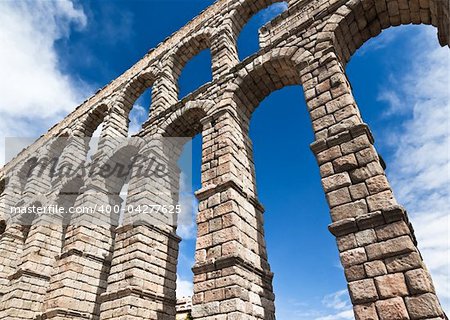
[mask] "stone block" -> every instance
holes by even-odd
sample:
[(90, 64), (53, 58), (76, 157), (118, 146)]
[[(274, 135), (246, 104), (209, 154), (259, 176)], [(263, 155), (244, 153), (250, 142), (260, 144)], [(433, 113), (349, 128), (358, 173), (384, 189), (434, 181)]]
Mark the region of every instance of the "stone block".
[(428, 318), (439, 317), (443, 316), (443, 311), (435, 294), (431, 293), (427, 293), (418, 296), (406, 297), (406, 304), (411, 320), (416, 320)]
[(404, 300), (400, 297), (396, 297), (390, 299), (377, 301), (375, 305), (379, 316), (380, 320), (409, 320), (408, 312), (405, 305)]
[(354, 311), (355, 316), (355, 320), (379, 320), (378, 315), (376, 311), (375, 305), (374, 303), (371, 303), (367, 304), (361, 304), (355, 305), (353, 309)]
[(332, 161), (333, 167), (336, 173), (337, 172), (342, 172), (351, 170), (356, 168), (358, 165), (356, 158), (354, 154), (350, 154), (338, 158)]
[(350, 186), (351, 182), (348, 173), (343, 172), (345, 173), (339, 173), (322, 179), (322, 184), (325, 191), (326, 192), (328, 192), (339, 189), (341, 188)]
[(363, 200), (358, 200), (353, 202), (341, 205), (331, 208), (330, 212), (333, 222), (349, 218), (355, 218), (359, 216), (363, 215), (367, 213), (367, 206), (365, 200), (361, 199)]
[(388, 258), (392, 256), (399, 255), (416, 251), (416, 249), (409, 235), (400, 237), (377, 243), (369, 245), (366, 248), (367, 254), (370, 260), (377, 260), (385, 258)]
[(328, 202), (329, 206), (332, 208), (336, 206), (344, 204), (352, 201), (348, 188), (343, 188), (327, 193), (326, 195)]
[(348, 283), (351, 299), (354, 304), (362, 304), (375, 301), (378, 299), (378, 294), (373, 279), (363, 279), (365, 280), (360, 280)]
[(389, 273), (399, 272), (423, 267), (423, 263), (421, 258), (419, 254), (415, 251), (386, 259), (385, 260), (386, 267)]
[(381, 276), (375, 278), (376, 287), (381, 298), (390, 298), (400, 296), (404, 296), (408, 295), (408, 291), (403, 273), (398, 273), (394, 274), (389, 274)]
[(377, 237), (380, 241), (386, 240), (404, 235), (408, 235), (410, 232), (409, 228), (405, 222), (403, 221), (398, 221), (393, 223), (392, 223), (379, 227), (375, 229)]
[(357, 246), (355, 235), (352, 233), (350, 233), (350, 234), (342, 236), (337, 237), (337, 240), (338, 248), (340, 252), (356, 248)]
[(373, 229), (368, 229), (355, 233), (355, 236), (358, 246), (362, 247), (363, 246), (373, 243), (375, 243), (377, 240), (375, 232)]
[(358, 183), (360, 184), (351, 185), (349, 188), (350, 193), (352, 198), (355, 200), (363, 199), (369, 195), (369, 193), (365, 184), (366, 183)]
[(350, 267), (344, 269), (345, 275), (346, 278), (348, 282), (359, 280), (366, 278), (366, 274), (364, 268), (365, 267), (361, 264), (357, 264), (359, 265), (354, 265)]
[(366, 273), (368, 277), (374, 277), (387, 274), (387, 269), (383, 261), (379, 260), (375, 260), (375, 261), (366, 262), (364, 265)]
[(430, 274), (424, 269), (420, 268), (421, 269), (410, 270), (405, 273), (406, 281), (410, 292), (415, 295), (425, 293), (434, 293), (435, 291), (431, 278)]
[(388, 191), (384, 191), (367, 197), (367, 201), (368, 205), (370, 211), (374, 211), (381, 210), (392, 207), (397, 205), (397, 203), (391, 191), (389, 189)]
[(364, 248), (355, 248), (357, 249), (353, 249), (345, 251), (341, 253), (340, 254), (340, 258), (343, 266), (345, 267), (349, 267), (357, 264), (361, 264), (367, 261), (367, 256), (365, 251)]

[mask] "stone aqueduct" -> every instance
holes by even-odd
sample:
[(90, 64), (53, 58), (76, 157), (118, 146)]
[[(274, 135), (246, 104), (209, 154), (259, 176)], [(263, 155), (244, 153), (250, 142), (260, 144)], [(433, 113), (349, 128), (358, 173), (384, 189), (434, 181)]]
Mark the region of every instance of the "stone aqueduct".
[[(115, 229), (82, 224), (73, 216), (68, 229), (37, 222), (38, 216), (29, 226), (8, 220), (8, 205), (57, 202), (59, 194), (66, 188), (82, 189), (72, 201), (92, 205), (100, 201), (118, 201), (102, 194), (106, 187), (82, 177), (75, 181), (53, 181), (24, 175), (32, 159), (48, 157), (48, 145), (57, 137), (90, 137), (99, 125), (103, 124), (97, 158), (108, 159), (125, 147), (110, 142), (127, 135), (129, 111), (136, 100), (147, 88), (152, 87), (152, 104), (149, 117), (138, 137), (190, 137), (202, 133), (202, 188), (195, 193), (199, 200), (198, 227), (194, 272), (193, 318), (201, 319), (275, 319), (272, 279), (264, 242), (263, 213), (255, 189), (252, 147), (248, 134), (251, 115), (260, 102), (273, 91), (289, 85), (302, 85), (315, 136), (311, 148), (316, 156), (332, 219), (329, 229), (336, 239), (352, 302), (356, 319), (446, 319), (435, 292), (430, 276), (421, 258), (407, 213), (395, 200), (368, 127), (361, 117), (345, 72), (345, 65), (359, 47), (384, 29), (402, 24), (430, 24), (436, 27), (440, 44), (444, 46), (450, 44), (448, 0), (288, 0), (288, 9), (260, 29), (260, 51), (243, 61), (238, 60), (236, 40), (242, 28), (253, 15), (277, 0), (219, 0), (148, 53), (126, 72), (99, 91), (1, 169), (3, 224), (0, 242), (0, 319), (174, 319), (178, 239), (173, 226), (157, 226), (141, 223), (124, 224)], [(213, 80), (179, 101), (177, 80), (185, 64), (200, 51), (207, 48), (211, 50)], [(155, 200), (145, 181), (131, 177), (127, 201)], [(71, 143), (58, 154), (60, 163), (84, 161), (75, 155), (87, 151), (86, 145)], [(145, 153), (145, 144), (137, 151)]]

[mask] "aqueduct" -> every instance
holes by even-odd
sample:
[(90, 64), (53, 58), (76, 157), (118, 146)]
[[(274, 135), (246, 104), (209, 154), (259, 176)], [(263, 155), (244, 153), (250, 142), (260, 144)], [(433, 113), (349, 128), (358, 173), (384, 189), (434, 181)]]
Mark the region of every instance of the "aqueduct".
[[(332, 219), (329, 229), (336, 238), (356, 318), (361, 320), (446, 319), (435, 292), (431, 278), (422, 260), (407, 213), (396, 201), (375, 148), (370, 130), (361, 117), (345, 72), (345, 65), (359, 47), (384, 29), (402, 24), (430, 24), (436, 27), (441, 46), (450, 45), (449, 0), (288, 0), (288, 9), (260, 29), (260, 51), (241, 62), (237, 56), (236, 40), (242, 28), (252, 16), (278, 0), (219, 0), (169, 37), (119, 77), (104, 87), (7, 164), (0, 170), (2, 209), (0, 248), (0, 319), (175, 319), (176, 270), (179, 238), (175, 232), (174, 217), (153, 224), (126, 216), (121, 223), (116, 217), (100, 215), (112, 224), (93, 223), (94, 216), (51, 216), (53, 223), (45, 223), (49, 216), (11, 217), (9, 208), (18, 205), (78, 204), (94, 207), (98, 203), (120, 204), (119, 192), (125, 178), (120, 181), (81, 176), (71, 179), (37, 176), (36, 162), (57, 155), (59, 165), (84, 163), (89, 146), (76, 138), (90, 137), (101, 123), (102, 129), (98, 150), (93, 157), (97, 162), (110, 163), (151, 152), (151, 141), (159, 137), (191, 137), (200, 133), (202, 137), (202, 188), (195, 193), (199, 201), (198, 228), (194, 271), (193, 318), (198, 319), (275, 319), (272, 273), (267, 259), (263, 227), (263, 209), (256, 194), (251, 142), (248, 134), (250, 117), (260, 102), (273, 91), (289, 85), (302, 85), (315, 136), (311, 148), (317, 159)], [(211, 50), (213, 79), (181, 100), (178, 96), (178, 78), (185, 64), (202, 50)], [(136, 136), (141, 140), (125, 146), (119, 141), (127, 135), (130, 110), (137, 98), (150, 86), (152, 90), (152, 103), (149, 118)], [(151, 178), (138, 178), (132, 171), (129, 181), (127, 203), (159, 203), (166, 200), (156, 193)], [(172, 162), (170, 178), (177, 179), (179, 173)], [(59, 145), (56, 138), (64, 138), (67, 143)], [(180, 150), (175, 146), (171, 151), (176, 157)], [(156, 187), (170, 189), (170, 184)]]

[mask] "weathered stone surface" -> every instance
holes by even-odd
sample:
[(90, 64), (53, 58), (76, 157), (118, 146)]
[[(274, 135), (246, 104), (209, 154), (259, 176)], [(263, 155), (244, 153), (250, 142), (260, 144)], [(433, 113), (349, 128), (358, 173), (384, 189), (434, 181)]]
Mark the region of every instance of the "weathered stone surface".
[(374, 230), (372, 229), (368, 229), (355, 233), (356, 243), (357, 241), (358, 246), (363, 246), (368, 245), (377, 241), (377, 238)]
[(375, 261), (366, 262), (364, 265), (366, 273), (369, 277), (374, 277), (387, 274), (387, 270), (385, 265), (383, 261), (379, 260), (375, 260)]
[(355, 305), (354, 308), (355, 319), (358, 320), (379, 320), (376, 310), (374, 302), (369, 304), (363, 304)]
[(379, 314), (380, 320), (406, 320), (410, 319), (404, 302), (401, 297), (397, 297), (391, 299), (385, 300), (381, 300), (376, 302), (376, 308)]
[(397, 205), (397, 203), (391, 191), (387, 190), (389, 191), (384, 191), (367, 197), (367, 201), (370, 212), (371, 211), (383, 210), (390, 207)]
[(366, 278), (366, 275), (364, 267), (362, 264), (357, 264), (359, 265), (355, 265), (345, 268), (344, 270), (346, 278), (348, 282), (359, 280)]
[(353, 249), (345, 251), (341, 253), (340, 254), (341, 262), (344, 267), (348, 267), (357, 264), (361, 264), (367, 261), (367, 256), (365, 251), (364, 248), (355, 248), (357, 249)]
[(343, 156), (333, 160), (333, 167), (336, 173), (337, 172), (342, 172), (351, 170), (357, 167), (358, 165), (356, 158), (353, 153), (345, 156)]
[[(383, 175), (384, 171), (378, 161), (373, 161), (365, 166), (354, 170), (350, 172), (350, 176), (352, 181), (355, 183), (363, 182), (370, 179), (372, 177), (379, 175)], [(371, 185), (367, 183), (368, 187)]]
[(392, 223), (391, 223), (375, 229), (378, 239), (382, 241), (385, 240), (398, 237), (400, 236), (409, 234), (410, 231), (407, 225), (404, 221), (400, 221)]
[(427, 293), (422, 295), (411, 297), (406, 297), (406, 305), (409, 313), (412, 320), (437, 317), (441, 317), (443, 313), (437, 298), (435, 294), (431, 293)]
[[(0, 170), (1, 211), (0, 219), (0, 319), (60, 319), (69, 317), (107, 320), (174, 319), (176, 311), (176, 276), (179, 238), (173, 221), (163, 223), (160, 219), (176, 220), (176, 216), (166, 212), (150, 223), (144, 223), (145, 214), (125, 215), (123, 225), (117, 228), (118, 217), (110, 215), (90, 216), (69, 222), (69, 228), (47, 228), (34, 219), (26, 226), (10, 224), (3, 215), (8, 206), (35, 201), (38, 194), (43, 205), (61, 202), (59, 196), (69, 182), (64, 178), (37, 177), (36, 168), (31, 170), (32, 159), (47, 159), (56, 154), (58, 165), (86, 165), (88, 143), (71, 142), (69, 146), (50, 152), (54, 137), (91, 136), (102, 125), (102, 140), (93, 159), (108, 164), (117, 155), (122, 160), (131, 161), (132, 148), (142, 155), (151, 154), (148, 140), (125, 147), (120, 140), (128, 136), (130, 109), (147, 88), (152, 87), (152, 103), (148, 120), (138, 134), (141, 138), (202, 136), (201, 190), (196, 193), (199, 200), (198, 225), (194, 272), (193, 316), (199, 320), (275, 319), (275, 311), (271, 272), (265, 246), (263, 208), (257, 199), (252, 143), (249, 137), (250, 120), (255, 109), (270, 93), (289, 85), (302, 85), (316, 140), (310, 146), (317, 159), (333, 222), (328, 228), (336, 237), (357, 319), (437, 319), (442, 313), (430, 278), (417, 251), (413, 229), (408, 225), (406, 211), (397, 204), (384, 172), (382, 159), (377, 153), (369, 127), (364, 124), (344, 69), (354, 52), (368, 40), (390, 26), (423, 23), (436, 25), (440, 44), (449, 45), (449, 10), (445, 1), (415, 0), (288, 1), (289, 10), (262, 27), (259, 33), (260, 50), (243, 61), (239, 60), (236, 41), (240, 31), (250, 18), (275, 2), (262, 0), (219, 0), (148, 53), (137, 63), (90, 98)], [(161, 183), (131, 175), (126, 201), (127, 205), (176, 204), (179, 179), (177, 162), (182, 146), (171, 146), (161, 158), (169, 166), (170, 178)], [(103, 204), (121, 205), (123, 201), (117, 198), (125, 183), (122, 179), (93, 179), (83, 172), (75, 190), (75, 203), (91, 209)], [(210, 49), (212, 80), (180, 101), (178, 79), (186, 63), (204, 49)]]
[(330, 208), (332, 208), (336, 206), (351, 202), (352, 201), (348, 188), (343, 188), (327, 193), (326, 195)]
[(353, 303), (361, 304), (374, 301), (378, 299), (377, 291), (373, 279), (367, 279), (351, 282), (349, 284), (350, 295)]
[(360, 200), (341, 205), (331, 208), (330, 212), (333, 221), (337, 221), (349, 218), (355, 218), (359, 216), (363, 215), (367, 213), (367, 205), (364, 199)]
[(340, 252), (345, 251), (351, 249), (353, 249), (357, 247), (357, 244), (355, 236), (353, 233), (350, 233), (350, 234), (343, 236), (336, 237), (338, 238), (337, 239), (338, 248)]
[(345, 173), (339, 173), (322, 179), (322, 184), (325, 191), (325, 192), (329, 192), (338, 189), (345, 187), (348, 187), (351, 183), (348, 173), (344, 172)]
[(369, 192), (371, 193), (369, 194), (375, 194), (386, 190), (390, 190), (390, 188), (389, 184), (385, 175), (379, 175), (374, 177), (373, 177), (366, 180), (366, 184)]
[(400, 296), (404, 296), (408, 295), (408, 291), (403, 273), (398, 273), (394, 274), (390, 274), (381, 276), (375, 278), (375, 283), (381, 298), (388, 298)]
[(349, 190), (351, 195), (354, 200), (357, 200), (365, 198), (369, 195), (369, 192), (368, 191), (365, 183), (358, 183), (360, 184), (352, 185), (349, 188)]
[(374, 260), (378, 259), (387, 258), (391, 256), (404, 254), (405, 253), (414, 252), (416, 249), (410, 237), (408, 236), (402, 236), (400, 237), (381, 242), (369, 245), (366, 248), (367, 254), (370, 260)]
[(426, 270), (421, 268), (421, 269), (410, 270), (405, 273), (406, 280), (409, 290), (413, 294), (429, 293), (434, 293), (434, 288), (430, 274)]
[(422, 267), (423, 263), (420, 256), (417, 252), (412, 252), (410, 253), (385, 259), (386, 266), (389, 273), (393, 273), (403, 271), (409, 270)]

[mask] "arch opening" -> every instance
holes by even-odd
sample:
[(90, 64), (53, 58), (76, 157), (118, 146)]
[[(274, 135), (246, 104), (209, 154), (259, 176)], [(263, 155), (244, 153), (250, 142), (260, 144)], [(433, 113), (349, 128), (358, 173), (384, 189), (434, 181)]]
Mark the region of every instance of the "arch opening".
[(122, 111), (127, 120), (126, 127), (127, 136), (129, 137), (139, 132), (142, 128), (143, 123), (149, 118), (153, 104), (158, 101), (157, 90), (153, 90), (154, 84), (159, 73), (155, 70), (151, 69), (152, 70), (145, 71), (134, 78), (128, 83), (121, 95)]
[(255, 53), (261, 49), (261, 45), (259, 37), (260, 28), (288, 9), (288, 1), (271, 1), (271, 4), (261, 4), (258, 7), (259, 11), (254, 12), (252, 8), (241, 9), (243, 16), (240, 17), (241, 24), (235, 25), (235, 33), (237, 41), (238, 56), (241, 61)]
[(88, 163), (92, 161), (92, 156), (96, 153), (98, 149), (99, 140), (102, 131), (105, 118), (108, 112), (108, 107), (106, 104), (102, 104), (93, 111), (93, 112), (88, 114), (82, 126), (83, 130), (82, 133), (82, 137), (85, 137), (87, 141), (85, 141), (86, 145), (85, 149), (85, 162)]
[(27, 240), (34, 222), (37, 217), (36, 211), (37, 213), (38, 208), (42, 208), (42, 203), (38, 201), (34, 201), (36, 202), (32, 202), (28, 207), (27, 205), (27, 210), (31, 208), (31, 212), (28, 211), (22, 214), (21, 215), (18, 221), (22, 235), (23, 243), (26, 243)]
[(63, 208), (64, 212), (61, 218), (62, 229), (61, 236), (61, 253), (65, 245), (68, 231), (72, 221), (72, 217), (74, 213), (71, 211), (75, 209), (76, 200), (81, 193), (81, 189), (84, 183), (82, 177), (76, 177), (65, 184), (62, 188), (58, 195), (57, 201), (57, 205)]
[[(388, 6), (385, 2), (365, 1), (356, 1), (350, 4), (346, 5), (349, 10), (344, 17), (337, 14), (330, 19), (336, 21), (334, 29), (334, 45), (341, 60), (344, 64), (348, 63), (354, 53), (368, 40), (379, 35), (384, 30), (390, 27), (402, 25), (415, 24), (421, 24), (437, 26), (442, 24), (441, 20), (446, 18), (442, 11), (448, 10), (448, 7), (444, 7), (444, 1), (425, 0), (420, 2), (420, 6), (416, 1), (405, 1), (396, 0), (390, 2)], [(441, 40), (445, 31), (441, 28), (438, 33)]]
[(178, 214), (176, 222), (176, 233), (181, 239), (177, 255), (178, 259), (176, 271), (176, 295), (177, 299), (185, 299), (188, 304), (191, 303), (189, 300), (193, 293), (193, 275), (192, 268), (194, 264), (197, 231), (196, 216), (198, 209), (198, 202), (193, 191), (201, 189), (200, 174), (201, 161), (202, 127), (201, 120), (206, 116), (205, 107), (205, 102), (198, 101), (186, 105), (163, 125), (163, 136), (166, 140), (169, 146), (173, 143), (177, 150), (174, 155), (177, 165), (180, 170), (180, 174), (177, 183), (178, 187), (176, 201), (181, 205), (181, 210)]
[(152, 89), (146, 89), (134, 103), (129, 114), (129, 121), (128, 138), (138, 133), (142, 128), (143, 123), (149, 118), (152, 102)]
[(32, 157), (25, 162), (20, 169), (17, 175), (19, 179), (19, 184), (17, 190), (18, 195), (22, 194), (29, 179), (32, 173), (33, 168), (35, 168), (38, 164), (38, 160), (36, 157)]
[(212, 80), (212, 57), (210, 49), (204, 49), (194, 56), (182, 66), (178, 79), (178, 84), (179, 90), (178, 97), (180, 100), (200, 87), (205, 84)]

